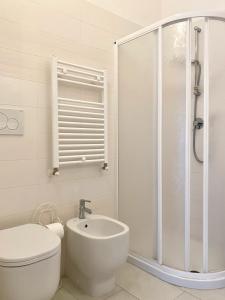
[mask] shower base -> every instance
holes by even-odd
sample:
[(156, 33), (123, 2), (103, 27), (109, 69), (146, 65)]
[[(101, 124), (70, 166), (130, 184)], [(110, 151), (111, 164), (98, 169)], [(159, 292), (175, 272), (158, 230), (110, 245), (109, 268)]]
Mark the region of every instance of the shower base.
[(171, 268), (164, 265), (160, 265), (154, 260), (147, 260), (144, 258), (136, 256), (130, 253), (127, 261), (134, 265), (155, 276), (162, 280), (172, 284), (188, 288), (201, 289), (210, 289), (225, 288), (225, 271), (210, 273), (199, 273), (187, 272)]

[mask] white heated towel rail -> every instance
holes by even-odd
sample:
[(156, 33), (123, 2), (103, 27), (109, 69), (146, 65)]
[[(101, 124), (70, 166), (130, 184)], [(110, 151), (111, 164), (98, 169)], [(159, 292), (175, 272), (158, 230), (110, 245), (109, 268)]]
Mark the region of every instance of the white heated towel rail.
[[(52, 67), (52, 115), (53, 157), (53, 175), (59, 174), (60, 167), (82, 164), (88, 164), (92, 163), (101, 164), (103, 169), (108, 169), (107, 130), (107, 76), (106, 71), (73, 64), (53, 58)], [(80, 99), (69, 98), (63, 95), (62, 85), (70, 85), (75, 91), (78, 87), (83, 89), (93, 90), (93, 92), (98, 91), (99, 99), (95, 101), (84, 99)]]

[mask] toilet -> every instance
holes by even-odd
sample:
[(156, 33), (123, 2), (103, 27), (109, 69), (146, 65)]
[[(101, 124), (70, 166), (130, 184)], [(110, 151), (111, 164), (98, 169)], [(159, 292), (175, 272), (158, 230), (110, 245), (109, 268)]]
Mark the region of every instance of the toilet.
[(35, 224), (27, 224), (3, 230), (0, 230), (0, 300), (51, 300), (58, 288), (60, 278), (61, 239), (57, 235), (47, 229), (43, 226)]

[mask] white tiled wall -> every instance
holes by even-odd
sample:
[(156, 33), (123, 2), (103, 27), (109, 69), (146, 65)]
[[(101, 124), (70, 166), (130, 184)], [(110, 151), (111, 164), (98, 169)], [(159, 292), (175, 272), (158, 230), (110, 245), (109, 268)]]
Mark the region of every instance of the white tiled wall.
[(136, 23), (145, 26), (149, 25), (156, 21), (160, 18), (161, 8), (161, 1), (151, 0), (153, 1), (145, 0), (140, 0), (142, 1), (135, 0), (129, 1), (131, 0), (111, 0), (113, 1), (107, 0), (87, 0), (90, 2), (94, 4), (104, 8), (118, 15)]
[(214, 11), (219, 10), (224, 10), (225, 8), (225, 1), (223, 0), (197, 0), (199, 1), (193, 0), (186, 1), (174, 0), (161, 0), (161, 16), (164, 17), (175, 14), (196, 11), (205, 11), (210, 10)]
[[(0, 136), (0, 229), (30, 221), (34, 209), (42, 202), (49, 201), (57, 205), (59, 214), (64, 220), (74, 215), (78, 201), (82, 197), (93, 200), (92, 206), (95, 212), (110, 215), (114, 215), (114, 150), (113, 87), (113, 40), (137, 30), (139, 25), (134, 24), (93, 5), (84, 0), (1, 0), (0, 5), (0, 108), (19, 108), (25, 111), (25, 127), (24, 136)], [(59, 177), (49, 177), (48, 172), (51, 162), (50, 85), (50, 64), (52, 55), (57, 55), (60, 59), (94, 67), (107, 69), (109, 74), (109, 162), (110, 168), (108, 172), (102, 172), (95, 166), (75, 167), (62, 171)]]

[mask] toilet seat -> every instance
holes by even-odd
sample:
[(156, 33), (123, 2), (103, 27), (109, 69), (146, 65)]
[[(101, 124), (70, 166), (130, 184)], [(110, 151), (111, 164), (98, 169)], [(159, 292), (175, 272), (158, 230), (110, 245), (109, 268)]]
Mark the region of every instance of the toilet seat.
[(11, 228), (0, 231), (0, 267), (18, 267), (28, 265), (48, 258), (53, 256), (58, 253), (61, 249), (61, 241), (59, 237), (44, 227), (40, 225), (36, 224), (27, 224)]

